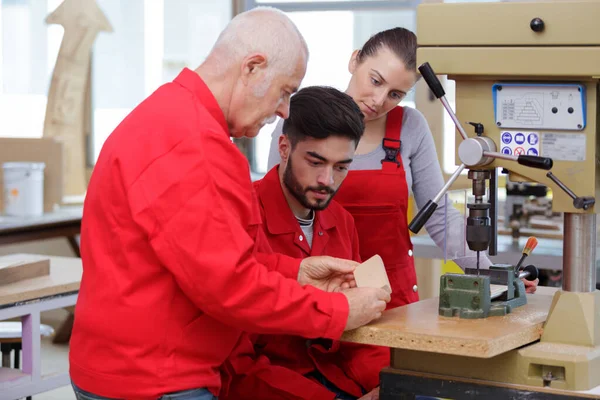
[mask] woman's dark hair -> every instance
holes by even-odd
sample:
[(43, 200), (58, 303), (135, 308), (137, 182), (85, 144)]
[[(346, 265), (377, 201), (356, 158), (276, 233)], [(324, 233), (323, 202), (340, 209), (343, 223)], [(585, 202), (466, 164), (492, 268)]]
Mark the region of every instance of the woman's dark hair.
[(293, 148), (299, 142), (309, 137), (320, 139), (324, 139), (330, 136), (339, 136), (351, 139), (357, 146), (364, 131), (364, 117), (359, 107), (350, 96), (332, 87), (320, 86), (311, 86), (302, 89), (291, 97), (289, 117), (283, 121), (283, 134), (287, 135)]
[(412, 71), (416, 70), (416, 62), (417, 40), (416, 35), (408, 29), (399, 27), (382, 31), (370, 37), (359, 52), (357, 58), (358, 62), (361, 63), (367, 58), (375, 55), (381, 49), (385, 47), (391, 51), (404, 62), (406, 69)]

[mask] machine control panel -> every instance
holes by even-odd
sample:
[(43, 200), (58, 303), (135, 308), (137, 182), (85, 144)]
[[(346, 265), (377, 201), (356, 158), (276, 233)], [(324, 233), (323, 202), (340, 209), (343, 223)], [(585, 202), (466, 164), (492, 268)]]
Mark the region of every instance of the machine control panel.
[(570, 131), (580, 131), (584, 129), (586, 124), (585, 89), (583, 85), (569, 83), (561, 84), (515, 83), (495, 83), (492, 88), (496, 125), (502, 129), (542, 129)]

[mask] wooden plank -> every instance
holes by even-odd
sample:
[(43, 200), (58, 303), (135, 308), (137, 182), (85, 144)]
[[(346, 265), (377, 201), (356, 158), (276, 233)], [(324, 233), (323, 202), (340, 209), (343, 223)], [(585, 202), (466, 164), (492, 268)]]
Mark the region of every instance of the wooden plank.
[(507, 291), (507, 285), (504, 285), (490, 284), (490, 294), (492, 299), (493, 299), (501, 295), (502, 293)]
[[(6, 285), (0, 286), (0, 306), (37, 299), (43, 297), (78, 291), (80, 286), (82, 271), (82, 263), (80, 258), (62, 257), (49, 257), (50, 261), (50, 275), (39, 277)], [(0, 257), (1, 262), (8, 256)]]
[(543, 324), (547, 317), (553, 296), (533, 294), (528, 296), (528, 304), (518, 308), (506, 316), (471, 320), (454, 317), (443, 317), (438, 315), (439, 298), (429, 299), (384, 312), (380, 319), (366, 326), (345, 333), (341, 340), (345, 341), (405, 349), (484, 358), (489, 358), (537, 340), (541, 337)]
[[(63, 193), (63, 144), (59, 140), (52, 138), (41, 138), (37, 139), (23, 138), (0, 138), (0, 159), (3, 162), (41, 162), (45, 163), (44, 177), (44, 212), (51, 212), (57, 205), (61, 204)], [(0, 211), (4, 210), (4, 195), (0, 196)], [(0, 167), (0, 189), (3, 188), (3, 172)]]
[(26, 254), (13, 254), (3, 257), (0, 261), (0, 286), (38, 277), (49, 275), (50, 271), (50, 262), (48, 257)]

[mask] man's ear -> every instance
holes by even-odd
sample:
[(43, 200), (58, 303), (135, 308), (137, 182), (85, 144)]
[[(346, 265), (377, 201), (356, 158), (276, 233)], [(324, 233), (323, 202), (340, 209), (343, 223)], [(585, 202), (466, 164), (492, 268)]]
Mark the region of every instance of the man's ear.
[(287, 163), (287, 162), (292, 150), (290, 141), (287, 135), (283, 134), (279, 135), (279, 140), (278, 147), (282, 165), (283, 164)]
[(358, 55), (360, 50), (354, 50), (349, 61), (348, 68), (349, 71), (352, 75), (354, 72), (358, 64)]
[(267, 59), (265, 55), (261, 53), (255, 53), (257, 54), (252, 54), (245, 57), (242, 63), (241, 68), (241, 79), (246, 86), (250, 80), (261, 70), (265, 69), (267, 66)]

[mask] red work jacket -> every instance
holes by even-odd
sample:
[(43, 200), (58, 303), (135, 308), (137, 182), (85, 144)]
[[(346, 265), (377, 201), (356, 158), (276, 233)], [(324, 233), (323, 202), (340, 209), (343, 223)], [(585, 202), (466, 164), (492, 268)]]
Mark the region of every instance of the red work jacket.
[[(241, 339), (224, 368), (224, 389), (218, 399), (225, 400), (260, 399), (264, 400), (285, 399), (334, 399), (334, 393), (304, 376), (317, 369), (339, 388), (358, 397), (362, 394), (362, 389), (369, 391), (378, 386), (380, 370), (389, 364), (389, 348), (323, 340), (307, 340), (297, 336), (281, 335), (247, 335)], [(274, 251), (298, 258), (319, 255), (326, 255), (360, 261), (357, 232), (351, 215), (333, 200), (325, 210), (314, 213), (312, 246), (309, 246), (301, 229), (284, 196), (278, 174), (278, 167), (273, 167), (262, 180), (255, 183), (266, 237)]]
[(339, 339), (347, 321), (349, 304), (342, 294), (325, 293), (312, 287), (301, 288), (296, 281), (274, 271), (298, 271), (299, 261), (283, 256), (257, 254), (257, 246), (268, 249), (268, 244), (260, 244), (260, 214), (253, 192), (247, 161), (231, 141), (224, 116), (207, 86), (195, 72), (185, 69), (174, 81), (161, 87), (131, 112), (107, 139), (94, 170), (85, 199), (81, 236), (83, 274), (70, 346), (70, 372), (73, 382), (82, 389), (104, 397), (134, 399), (155, 399), (168, 392), (205, 387), (217, 394), (220, 388), (219, 369), (244, 331)]

